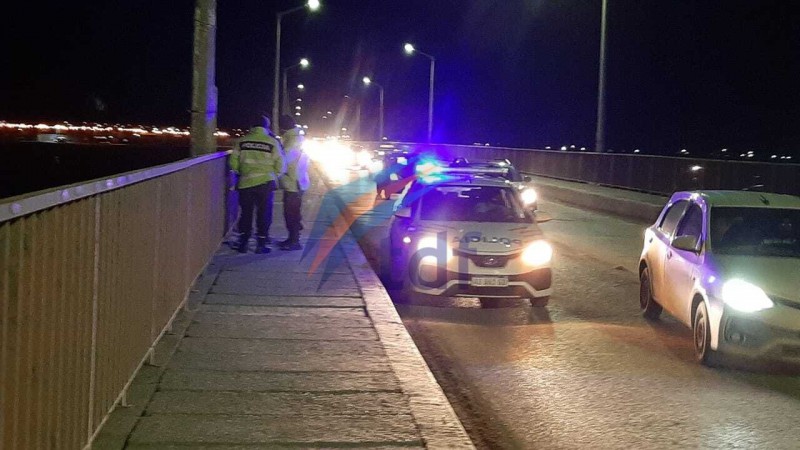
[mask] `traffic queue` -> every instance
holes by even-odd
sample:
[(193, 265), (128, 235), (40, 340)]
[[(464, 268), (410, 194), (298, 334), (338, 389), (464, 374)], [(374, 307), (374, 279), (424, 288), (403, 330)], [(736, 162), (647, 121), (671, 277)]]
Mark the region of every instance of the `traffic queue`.
[[(690, 329), (696, 361), (706, 365), (718, 365), (725, 355), (800, 363), (800, 197), (751, 190), (743, 191), (700, 190), (676, 192), (669, 198), (655, 222), (646, 228), (638, 267), (640, 308), (645, 319), (654, 322), (666, 311)], [(474, 297), (483, 301), (495, 298), (523, 298), (536, 307), (546, 306), (553, 291), (552, 280), (553, 248), (537, 224), (548, 220), (539, 211), (539, 197), (531, 177), (523, 174), (507, 159), (470, 160), (460, 157), (447, 159), (386, 142), (375, 150), (359, 149), (357, 168), (369, 169), (376, 186), (376, 201), (390, 201), (392, 213), (381, 270), (384, 282), (413, 296)]]

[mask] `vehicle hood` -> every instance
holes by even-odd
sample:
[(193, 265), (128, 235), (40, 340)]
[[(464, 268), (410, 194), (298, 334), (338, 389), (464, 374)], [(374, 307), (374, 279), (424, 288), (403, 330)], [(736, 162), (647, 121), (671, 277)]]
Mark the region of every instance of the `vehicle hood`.
[(765, 291), (769, 296), (774, 296), (800, 304), (800, 258), (784, 258), (766, 257), (715, 255), (714, 257), (719, 273), (723, 280), (738, 278), (756, 285)]
[(529, 224), (523, 223), (466, 222), (449, 222), (421, 221), (418, 225), (419, 233), (434, 235), (441, 232), (447, 232), (447, 243), (454, 248), (466, 253), (495, 253), (502, 254), (519, 252), (530, 242), (544, 237), (538, 226), (534, 223)]

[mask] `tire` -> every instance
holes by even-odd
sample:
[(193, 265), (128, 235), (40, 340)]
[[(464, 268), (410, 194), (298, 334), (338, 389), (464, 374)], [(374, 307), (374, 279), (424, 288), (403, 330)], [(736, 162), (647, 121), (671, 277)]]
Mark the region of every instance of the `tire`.
[(646, 319), (654, 321), (659, 319), (663, 309), (655, 300), (652, 294), (652, 286), (650, 277), (649, 268), (645, 268), (640, 275), (640, 306), (643, 315)]
[(545, 296), (547, 297), (530, 298), (530, 303), (532, 307), (546, 307), (549, 303), (550, 296)]
[(692, 331), (693, 329), (693, 343), (696, 360), (700, 363), (707, 366), (714, 366), (719, 362), (718, 353), (710, 347), (711, 336), (710, 331), (710, 325), (707, 308), (705, 302), (701, 301), (698, 305), (695, 312), (694, 317)]

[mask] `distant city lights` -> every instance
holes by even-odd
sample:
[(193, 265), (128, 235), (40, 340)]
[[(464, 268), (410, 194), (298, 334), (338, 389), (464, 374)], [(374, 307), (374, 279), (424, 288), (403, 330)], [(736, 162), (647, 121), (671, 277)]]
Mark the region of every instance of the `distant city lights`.
[[(187, 129), (181, 129), (174, 127), (169, 127), (163, 128), (157, 127), (129, 126), (113, 125), (115, 126), (97, 124), (89, 125), (73, 125), (66, 122), (52, 125), (43, 123), (36, 124), (16, 123), (0, 121), (0, 129), (28, 130), (33, 129), (43, 132), (65, 132), (69, 131), (76, 132), (102, 132), (102, 133), (115, 131), (119, 132), (130, 133), (137, 135), (158, 135), (189, 136), (191, 132)], [(220, 137), (227, 137), (231, 135), (224, 131), (216, 131), (214, 135)]]

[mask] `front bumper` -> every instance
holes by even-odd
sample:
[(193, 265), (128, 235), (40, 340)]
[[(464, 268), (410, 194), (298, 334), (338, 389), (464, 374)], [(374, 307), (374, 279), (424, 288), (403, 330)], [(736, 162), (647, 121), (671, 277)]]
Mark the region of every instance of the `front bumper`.
[(789, 306), (777, 304), (772, 308), (762, 313), (752, 314), (746, 314), (733, 311), (726, 308), (721, 321), (718, 349), (728, 354), (754, 359), (775, 360), (800, 364), (800, 309), (796, 306)]
[[(411, 283), (411, 288), (417, 292), (430, 295), (445, 296), (477, 297), (492, 298), (538, 298), (551, 296), (552, 290), (552, 272), (550, 268), (538, 268), (522, 274), (507, 275), (508, 281), (508, 286), (475, 286), (471, 284), (472, 277), (480, 275), (440, 270), (444, 272), (444, 278), (440, 275), (439, 279), (446, 279), (444, 283), (434, 287), (428, 286), (424, 283)], [(429, 280), (434, 277), (424, 277)]]

